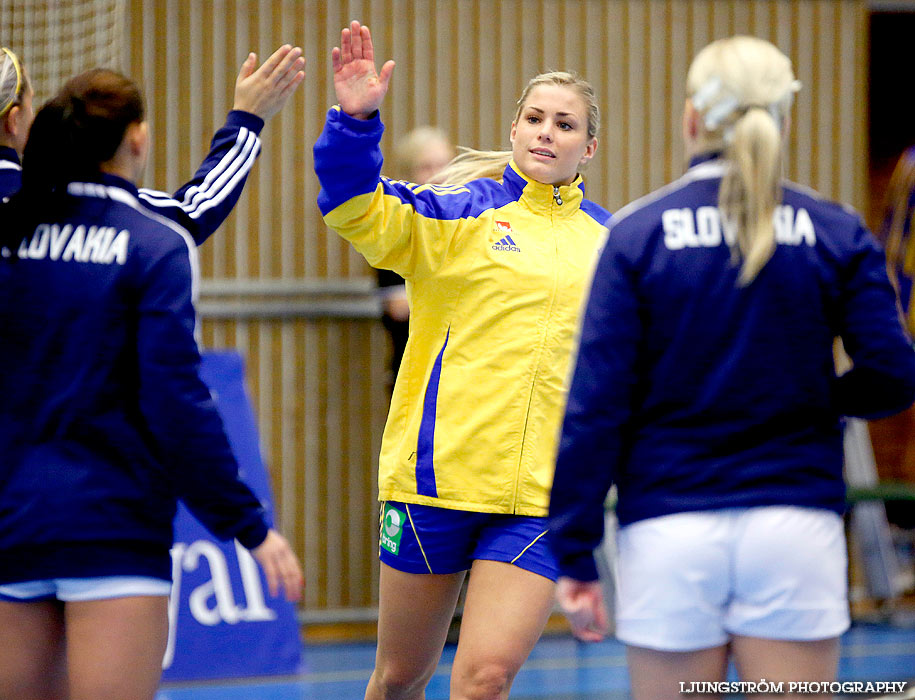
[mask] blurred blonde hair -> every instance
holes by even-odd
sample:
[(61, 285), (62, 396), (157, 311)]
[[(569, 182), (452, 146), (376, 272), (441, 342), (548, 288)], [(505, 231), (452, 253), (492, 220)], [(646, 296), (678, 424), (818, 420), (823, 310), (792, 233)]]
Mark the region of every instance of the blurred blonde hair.
[[(900, 274), (909, 279), (915, 279), (915, 222), (915, 149), (911, 148), (903, 153), (893, 171), (887, 191), (884, 204), (882, 225), (878, 231), (878, 237), (885, 247), (889, 276), (898, 290)], [(915, 334), (915, 293), (909, 298), (906, 322), (910, 333)]]
[[(501, 182), (504, 171), (512, 157), (512, 151), (485, 151), (459, 147), (459, 153), (440, 174), (438, 179), (447, 184), (463, 184), (472, 180), (487, 177)], [(548, 85), (568, 88), (576, 92), (584, 101), (587, 107), (587, 134), (589, 139), (597, 136), (600, 128), (600, 114), (594, 90), (591, 84), (573, 72), (552, 71), (538, 74), (527, 83), (518, 101), (514, 121), (517, 122), (531, 91), (536, 87)]]
[(912, 242), (913, 204), (915, 206), (915, 151), (909, 149), (901, 156), (894, 169), (886, 193), (883, 212), (883, 224), (878, 234), (885, 247), (889, 268), (903, 268), (904, 273), (915, 276), (915, 254)]
[(736, 36), (716, 41), (703, 48), (691, 63), (687, 78), (687, 92), (693, 105), (702, 117), (704, 146), (723, 149), (725, 158), (733, 164), (723, 178), (719, 193), (719, 207), (727, 225), (734, 227), (736, 234), (735, 258), (742, 261), (739, 279), (741, 285), (750, 285), (775, 251), (774, 210), (781, 197), (779, 182), (783, 169), (782, 133), (795, 93), (800, 87), (793, 73), (790, 60), (771, 43), (751, 36)]
[(414, 169), (425, 151), (434, 144), (440, 144), (446, 147), (452, 154), (455, 150), (445, 132), (438, 127), (426, 125), (414, 128), (394, 144), (394, 161), (395, 175), (400, 179), (415, 182)]
[(1, 47), (0, 52), (0, 118), (4, 117), (13, 106), (20, 104), (26, 92), (29, 88), (29, 82), (23, 66), (16, 54), (6, 47)]

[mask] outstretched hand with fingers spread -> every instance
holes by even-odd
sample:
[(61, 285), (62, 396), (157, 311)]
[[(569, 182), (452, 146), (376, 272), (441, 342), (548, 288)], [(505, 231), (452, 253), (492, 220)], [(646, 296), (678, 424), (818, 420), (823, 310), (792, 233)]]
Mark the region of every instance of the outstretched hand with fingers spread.
[(265, 540), (250, 552), (261, 566), (267, 579), (268, 587), (271, 596), (277, 596), (281, 588), (287, 600), (296, 602), (301, 596), (304, 581), (301, 569), (298, 561), (285, 538), (274, 529), (270, 529)]
[(242, 66), (236, 81), (233, 109), (247, 111), (267, 121), (279, 111), (305, 78), (304, 68), (305, 64), (301, 48), (284, 45), (278, 49), (257, 69), (257, 54), (250, 53)]
[(556, 598), (560, 608), (570, 623), (574, 635), (580, 640), (593, 642), (602, 640), (609, 630), (609, 617), (603, 596), (603, 590), (599, 581), (584, 582), (561, 576), (557, 583)]
[(375, 69), (373, 44), (369, 29), (354, 20), (348, 28), (344, 28), (341, 33), (341, 46), (332, 48), (332, 58), (336, 96), (341, 109), (351, 116), (361, 119), (366, 119), (378, 109), (387, 91), (395, 63), (387, 60), (378, 75)]

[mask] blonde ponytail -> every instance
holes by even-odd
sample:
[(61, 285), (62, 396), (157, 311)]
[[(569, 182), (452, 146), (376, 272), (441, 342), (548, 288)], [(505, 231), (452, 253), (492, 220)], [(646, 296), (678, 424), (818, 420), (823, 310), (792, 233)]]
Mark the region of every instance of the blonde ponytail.
[(773, 218), (780, 195), (779, 183), (782, 167), (780, 130), (769, 113), (762, 108), (750, 108), (734, 123), (732, 141), (726, 148), (725, 156), (734, 166), (723, 177), (719, 193), (719, 206), (726, 221), (735, 228), (737, 250), (742, 261), (738, 282), (743, 286), (750, 284), (772, 256), (776, 245)]
[(794, 76), (789, 59), (769, 42), (750, 36), (736, 36), (713, 42), (700, 51), (690, 66), (687, 79), (687, 91), (693, 106), (700, 113), (703, 131), (697, 140), (708, 150), (722, 150), (731, 167), (724, 175), (719, 192), (719, 207), (726, 224), (734, 231), (732, 253), (742, 264), (737, 282), (743, 286), (751, 284), (775, 252), (776, 245), (773, 217), (781, 196), (779, 181), (782, 175), (782, 134), (795, 93), (801, 86)]

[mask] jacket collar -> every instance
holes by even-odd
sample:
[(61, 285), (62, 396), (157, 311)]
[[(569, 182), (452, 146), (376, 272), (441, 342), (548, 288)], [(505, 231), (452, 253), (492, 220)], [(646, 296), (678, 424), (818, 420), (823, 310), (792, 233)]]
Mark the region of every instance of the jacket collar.
[(688, 168), (692, 168), (701, 164), (716, 160), (723, 159), (723, 151), (717, 150), (713, 150), (700, 153), (695, 155), (690, 159)]
[(119, 176), (106, 173), (99, 173), (90, 180), (75, 181), (68, 184), (67, 190), (71, 195), (107, 198), (134, 203), (138, 200), (138, 189), (134, 183)]
[[(75, 182), (71, 182), (67, 189), (73, 194), (83, 194), (101, 197), (105, 196), (104, 193), (110, 186), (126, 192), (135, 199), (139, 196), (140, 192), (135, 184), (118, 175), (112, 175), (108, 173), (99, 173), (90, 179), (80, 180)], [(96, 186), (102, 185), (101, 189)]]
[(21, 165), (21, 163), (17, 152), (13, 148), (6, 146), (0, 146), (0, 161), (5, 161), (13, 163), (17, 165)]
[(132, 182), (126, 179), (116, 175), (105, 173), (100, 173), (98, 180), (103, 184), (125, 190), (135, 197), (139, 194), (137, 186)]
[(503, 185), (513, 197), (535, 213), (563, 217), (572, 216), (578, 211), (584, 198), (584, 189), (583, 180), (579, 174), (571, 184), (556, 187), (533, 180), (524, 175), (512, 160), (505, 169), (503, 176)]

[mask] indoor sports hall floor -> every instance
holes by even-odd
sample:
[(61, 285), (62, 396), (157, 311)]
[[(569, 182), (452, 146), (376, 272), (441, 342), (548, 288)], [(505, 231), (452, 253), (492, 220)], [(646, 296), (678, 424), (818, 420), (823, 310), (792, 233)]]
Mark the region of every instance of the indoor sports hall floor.
[[(300, 676), (238, 681), (223, 684), (203, 683), (163, 687), (155, 700), (361, 700), (373, 665), (375, 645), (362, 643), (308, 645), (303, 653), (304, 669)], [(535, 699), (554, 700), (624, 700), (629, 697), (623, 647), (616, 640), (590, 645), (579, 644), (564, 635), (543, 638), (517, 677), (511, 695), (513, 700)], [(915, 698), (915, 628), (903, 629), (874, 624), (857, 624), (843, 637), (839, 681), (911, 681), (904, 697)], [(448, 696), (448, 676), (455, 647), (449, 645), (427, 691), (427, 700), (446, 700)]]

